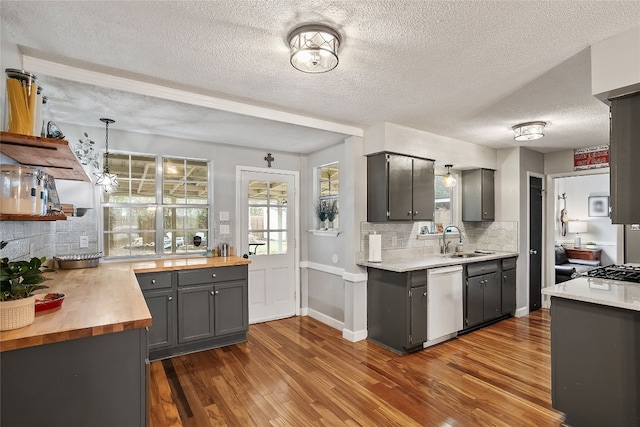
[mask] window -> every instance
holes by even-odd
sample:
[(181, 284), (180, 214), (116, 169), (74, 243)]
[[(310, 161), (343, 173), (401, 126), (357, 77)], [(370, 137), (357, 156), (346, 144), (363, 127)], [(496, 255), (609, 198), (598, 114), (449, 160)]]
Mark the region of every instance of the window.
[(442, 233), (444, 227), (448, 225), (456, 224), (453, 213), (454, 207), (455, 187), (444, 187), (442, 184), (442, 179), (445, 175), (436, 175), (435, 178), (434, 191), (435, 195), (434, 212), (434, 221), (430, 222), (423, 222), (419, 223), (420, 234), (429, 234)]
[(332, 220), (329, 214), (328, 220), (333, 222), (333, 228), (338, 228), (339, 226), (338, 214), (339, 192), (339, 165), (337, 162), (318, 167), (319, 187), (319, 207), (323, 209), (327, 212), (332, 211), (335, 215)]
[(249, 219), (249, 253), (255, 255), (263, 255), (286, 254), (288, 246), (287, 221), (289, 190), (287, 182), (253, 180), (249, 180), (248, 189)]
[(209, 237), (209, 162), (198, 160), (115, 153), (110, 155), (110, 170), (117, 174), (119, 185), (115, 192), (104, 194), (103, 203), (104, 229), (104, 251), (106, 257), (130, 257), (169, 254), (183, 254), (205, 251)]

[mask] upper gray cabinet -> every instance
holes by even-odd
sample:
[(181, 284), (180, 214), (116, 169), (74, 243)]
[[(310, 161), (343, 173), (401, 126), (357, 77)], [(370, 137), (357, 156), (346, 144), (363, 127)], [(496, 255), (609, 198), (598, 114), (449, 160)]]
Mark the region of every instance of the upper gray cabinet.
[(493, 221), (495, 218), (495, 201), (494, 178), (494, 171), (489, 169), (475, 169), (462, 171), (462, 221)]
[(434, 162), (430, 160), (389, 153), (379, 153), (367, 157), (367, 174), (368, 182), (367, 193), (368, 197), (367, 206), (367, 221), (372, 222), (399, 221), (427, 221), (433, 219), (434, 207)]
[(611, 103), (611, 130), (610, 153), (610, 174), (611, 220), (613, 224), (633, 224), (640, 223), (640, 198), (638, 194), (637, 187), (640, 180), (640, 169), (638, 165), (640, 161), (640, 92), (629, 96), (613, 99)]

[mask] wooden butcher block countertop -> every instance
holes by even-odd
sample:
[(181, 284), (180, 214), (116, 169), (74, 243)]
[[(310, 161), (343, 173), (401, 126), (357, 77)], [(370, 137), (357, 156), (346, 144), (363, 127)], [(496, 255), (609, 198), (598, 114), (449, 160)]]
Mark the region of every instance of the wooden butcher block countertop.
[(250, 264), (250, 260), (239, 257), (217, 257), (209, 258), (202, 256), (193, 258), (175, 259), (166, 259), (137, 262), (102, 263), (96, 268), (65, 270), (45, 274), (52, 279), (44, 283), (50, 288), (35, 292), (36, 294), (57, 293), (66, 294), (62, 307), (37, 313), (34, 323), (25, 327), (9, 331), (0, 332), (0, 351), (7, 351), (28, 347), (146, 327), (151, 326), (151, 316), (134, 274), (137, 273), (165, 271)]

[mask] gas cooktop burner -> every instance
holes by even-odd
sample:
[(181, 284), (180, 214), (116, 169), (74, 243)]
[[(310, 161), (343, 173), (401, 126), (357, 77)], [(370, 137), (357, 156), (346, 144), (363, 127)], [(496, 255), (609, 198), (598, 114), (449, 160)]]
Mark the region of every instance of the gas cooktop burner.
[(590, 277), (631, 282), (640, 283), (640, 267), (628, 265), (614, 265), (597, 268), (589, 271), (585, 274)]

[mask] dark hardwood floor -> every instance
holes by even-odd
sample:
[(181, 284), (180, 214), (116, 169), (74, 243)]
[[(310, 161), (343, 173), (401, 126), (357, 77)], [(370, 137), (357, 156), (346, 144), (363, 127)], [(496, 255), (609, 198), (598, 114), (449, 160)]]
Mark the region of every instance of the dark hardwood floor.
[(340, 426), (561, 426), (562, 416), (550, 407), (550, 318), (547, 310), (540, 310), (523, 318), (512, 318), (413, 354), (401, 356), (368, 341), (352, 343), (343, 339), (340, 332), (309, 317), (298, 317), (250, 326), (248, 342), (152, 363), (150, 383), (150, 427), (179, 426), (304, 426), (319, 425)]

